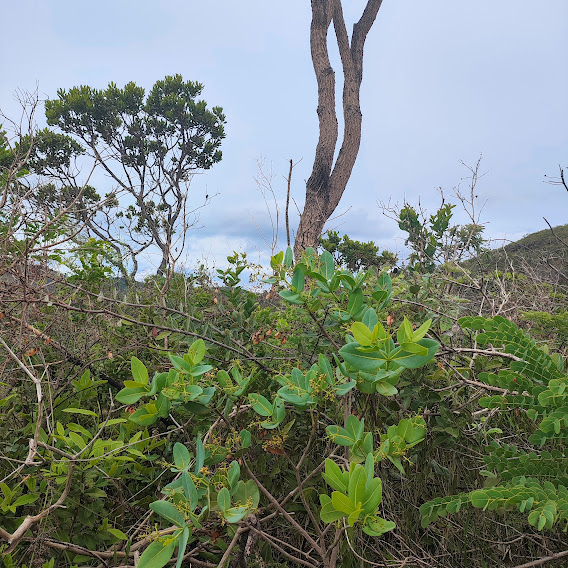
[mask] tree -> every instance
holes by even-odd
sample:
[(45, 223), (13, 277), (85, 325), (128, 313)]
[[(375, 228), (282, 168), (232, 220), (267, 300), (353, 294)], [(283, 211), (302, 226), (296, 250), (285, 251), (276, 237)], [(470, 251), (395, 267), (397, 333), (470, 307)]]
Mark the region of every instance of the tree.
[[(306, 184), (306, 198), (294, 245), (294, 255), (298, 258), (306, 247), (317, 247), (324, 225), (337, 207), (350, 177), (360, 147), (362, 118), (359, 96), (362, 77), (363, 50), (365, 41), (381, 6), (383, 0), (368, 0), (362, 16), (354, 26), (350, 42), (343, 15), (341, 0), (312, 0), (312, 18), (310, 34), (311, 55), (318, 86), (318, 101), (319, 135), (312, 172)], [(334, 158), (338, 137), (338, 124), (335, 101), (335, 75), (330, 63), (327, 44), (328, 30), (332, 21), (340, 54), (344, 78), (343, 99), (344, 133), (341, 147), (334, 164)]]
[(372, 265), (379, 270), (383, 268), (396, 265), (398, 258), (395, 254), (386, 250), (379, 254), (379, 247), (373, 242), (362, 242), (352, 239), (347, 235), (339, 236), (338, 232), (329, 230), (325, 236), (320, 237), (320, 246), (332, 254), (335, 260), (339, 265), (344, 267), (353, 272), (357, 272), (360, 270), (368, 270)]
[[(45, 101), (48, 125), (57, 127), (81, 145), (81, 150), (112, 179), (116, 187), (101, 202), (100, 216), (90, 216), (85, 208), (83, 220), (95, 236), (110, 241), (117, 252), (125, 250), (133, 265), (130, 276), (135, 275), (137, 268), (136, 255), (154, 245), (159, 248), (162, 258), (157, 272), (162, 275), (177, 259), (183, 247), (189, 213), (187, 209), (189, 182), (195, 173), (209, 169), (223, 157), (219, 148), (224, 135), (225, 117), (220, 106), (208, 109), (205, 101), (197, 99), (203, 90), (203, 85), (190, 81), (184, 82), (179, 74), (156, 82), (147, 96), (144, 89), (131, 82), (121, 89), (111, 82), (105, 91), (83, 86), (58, 91), (58, 99)], [(49, 162), (50, 151), (47, 147), (44, 171), (62, 174), (56, 162)], [(69, 185), (77, 190), (86, 184), (77, 184), (67, 169), (64, 179), (67, 183), (67, 192), (72, 195)], [(116, 200), (122, 194), (129, 197), (120, 203)], [(176, 245), (173, 238), (178, 232), (180, 242)], [(173, 254), (177, 245), (177, 257)]]

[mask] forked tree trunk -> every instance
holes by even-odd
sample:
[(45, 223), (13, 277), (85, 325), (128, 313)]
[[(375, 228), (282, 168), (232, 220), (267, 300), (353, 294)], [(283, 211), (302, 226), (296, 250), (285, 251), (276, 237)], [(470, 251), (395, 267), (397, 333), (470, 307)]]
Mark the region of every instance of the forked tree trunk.
[[(294, 244), (294, 252), (297, 260), (306, 247), (316, 247), (324, 226), (337, 207), (350, 177), (360, 147), (362, 117), (359, 97), (362, 78), (363, 47), (368, 33), (382, 4), (382, 0), (368, 0), (360, 20), (354, 26), (350, 42), (343, 15), (341, 0), (311, 0), (312, 16), (310, 35), (311, 55), (318, 86), (318, 97), (319, 137), (312, 172), (306, 184), (306, 200)], [(327, 44), (328, 29), (332, 22), (340, 54), (344, 79), (343, 99), (344, 137), (335, 164), (333, 159), (338, 139), (338, 125), (335, 98), (335, 75), (329, 60)]]

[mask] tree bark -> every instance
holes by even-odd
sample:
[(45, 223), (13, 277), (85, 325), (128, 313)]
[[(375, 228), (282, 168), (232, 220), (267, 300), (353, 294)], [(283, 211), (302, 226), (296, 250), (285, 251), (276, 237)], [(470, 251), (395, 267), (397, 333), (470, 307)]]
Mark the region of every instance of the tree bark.
[[(312, 172), (306, 184), (306, 198), (294, 245), (295, 258), (299, 258), (304, 249), (310, 246), (316, 248), (325, 224), (337, 207), (350, 177), (360, 147), (362, 118), (359, 96), (362, 79), (362, 68), (364, 43), (382, 4), (382, 0), (369, 0), (360, 19), (354, 26), (350, 43), (343, 15), (341, 0), (311, 0), (312, 16), (310, 35), (311, 54), (318, 87), (318, 103), (319, 135)], [(341, 147), (334, 164), (334, 155), (338, 139), (338, 126), (335, 97), (335, 73), (330, 63), (327, 44), (328, 31), (332, 21), (341, 59), (344, 81), (343, 95), (344, 133)]]

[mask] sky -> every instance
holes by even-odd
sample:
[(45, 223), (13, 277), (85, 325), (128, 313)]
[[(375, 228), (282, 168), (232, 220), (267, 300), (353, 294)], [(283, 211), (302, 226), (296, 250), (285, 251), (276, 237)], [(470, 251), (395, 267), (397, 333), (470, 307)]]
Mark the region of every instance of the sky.
[[(439, 187), (450, 198), (454, 187), (467, 191), (468, 165), (474, 165), (482, 154), (480, 179), (476, 187), (477, 205), (488, 238), (513, 240), (547, 227), (544, 216), (553, 226), (568, 223), (568, 196), (562, 188), (545, 183), (545, 176), (557, 176), (559, 166), (568, 167), (568, 121), (566, 57), (568, 53), (568, 2), (561, 0), (384, 0), (365, 46), (361, 105), (364, 129), (358, 159), (340, 205), (327, 227), (404, 255), (404, 233), (384, 213), (380, 203), (419, 205), (432, 214), (440, 205)], [(279, 250), (286, 244), (283, 216), (289, 160), (294, 160), (291, 217), (295, 228), (305, 195), (305, 182), (311, 172), (317, 139), (317, 91), (309, 49), (310, 1), (269, 2), (265, 0), (198, 2), (194, 0), (100, 0), (96, 3), (65, 0), (18, 0), (2, 7), (3, 48), (0, 52), (0, 108), (6, 116), (18, 118), (17, 91), (37, 91), (42, 99), (56, 98), (57, 89), (83, 85), (104, 88), (112, 81), (120, 87), (131, 81), (149, 90), (155, 81), (176, 73), (205, 85), (203, 96), (210, 106), (223, 106), (227, 121), (222, 162), (192, 180), (192, 202), (200, 205), (205, 195), (218, 195), (200, 214), (199, 226), (188, 234), (186, 265), (225, 266), (224, 258), (233, 251), (246, 252), (251, 260), (267, 263), (276, 212), (272, 200), (270, 215), (257, 183), (260, 162), (265, 179), (269, 177), (279, 208)], [(349, 31), (364, 9), (364, 0), (342, 0)], [(342, 84), (339, 59), (332, 31), (328, 41), (340, 100)], [(146, 270), (159, 261), (157, 256), (141, 260)], [(456, 222), (467, 222), (456, 206)]]

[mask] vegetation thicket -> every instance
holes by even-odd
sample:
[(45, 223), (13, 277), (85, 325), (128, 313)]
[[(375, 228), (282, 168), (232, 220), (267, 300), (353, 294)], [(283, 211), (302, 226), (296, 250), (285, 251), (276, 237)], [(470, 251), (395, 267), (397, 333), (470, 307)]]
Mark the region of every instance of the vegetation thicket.
[[(200, 94), (201, 86), (172, 77), (157, 83), (148, 97), (134, 85), (102, 91), (73, 89), (47, 105), (48, 119), (62, 130), (0, 135), (0, 536), (3, 566), (159, 568), (166, 565), (207, 567), (536, 566), (568, 558), (565, 534), (568, 527), (568, 377), (566, 369), (566, 285), (561, 269), (541, 274), (510, 267), (472, 267), (484, 245), (480, 223), (452, 226), (452, 206), (445, 203), (430, 217), (407, 204), (395, 214), (413, 252), (408, 265), (394, 276), (382, 269), (396, 260), (373, 245), (330, 233), (318, 251), (307, 246), (296, 260), (291, 248), (272, 256), (267, 292), (253, 293), (241, 280), (250, 265), (243, 254), (233, 253), (214, 279), (204, 271), (176, 273), (172, 231), (163, 224), (177, 211), (175, 204), (144, 210), (139, 182), (123, 187), (135, 200), (127, 216), (132, 231), (107, 240), (96, 233), (110, 207), (118, 209), (116, 194), (100, 199), (86, 179), (72, 187), (62, 172), (72, 166), (69, 156), (89, 151), (111, 173), (98, 147), (114, 148), (113, 165), (145, 176), (146, 166), (159, 168), (146, 191), (176, 191), (193, 167), (205, 169), (217, 161), (224, 118), (220, 110), (206, 111), (205, 103), (177, 104)], [(150, 240), (163, 252), (158, 275), (135, 282), (136, 248)], [(186, 162), (172, 156), (166, 168), (167, 138), (185, 139)], [(471, 204), (477, 173), (472, 169)]]

